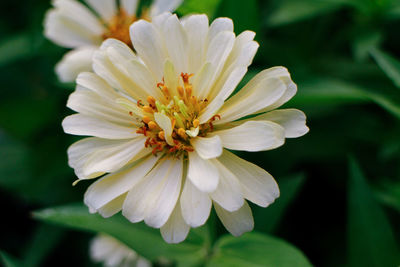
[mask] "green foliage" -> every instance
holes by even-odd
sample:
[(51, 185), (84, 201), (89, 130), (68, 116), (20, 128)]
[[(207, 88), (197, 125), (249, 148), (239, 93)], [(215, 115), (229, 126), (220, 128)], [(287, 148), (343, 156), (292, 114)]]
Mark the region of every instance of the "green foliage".
[(390, 55), (384, 52), (379, 49), (371, 49), (370, 53), (384, 73), (391, 79), (396, 86), (396, 87), (400, 88), (400, 62), (396, 59)]
[(18, 267), (20, 266), (20, 262), (18, 260), (4, 252), (1, 252), (0, 250), (0, 256), (1, 260), (5, 267)]
[(169, 245), (163, 240), (158, 230), (150, 228), (142, 224), (132, 224), (121, 215), (115, 216), (106, 220), (99, 215), (88, 214), (88, 207), (80, 205), (71, 205), (60, 207), (46, 209), (33, 214), (38, 219), (55, 224), (85, 231), (105, 233), (114, 237), (127, 245), (144, 257), (150, 260), (155, 260), (161, 257), (176, 260), (184, 265), (190, 262), (194, 264), (204, 259), (208, 243), (207, 238), (207, 229), (201, 228), (192, 230), (189, 236), (185, 242), (175, 245)]
[(349, 164), (350, 172), (348, 186), (348, 236), (349, 262), (351, 266), (394, 266), (400, 262), (400, 254), (394, 238), (393, 232), (387, 219), (381, 208), (374, 198), (372, 193), (359, 166), (354, 159), (351, 159)]
[(205, 266), (210, 267), (236, 267), (247, 266), (251, 267), (274, 266), (288, 267), (291, 266), (311, 266), (310, 262), (307, 259), (302, 252), (286, 242), (279, 239), (254, 232), (246, 234), (239, 238), (228, 236), (222, 237), (215, 245), (215, 251), (211, 258), (210, 262)]
[(178, 8), (177, 12), (180, 14), (198, 14), (203, 13), (207, 14), (210, 19), (214, 17), (217, 9), (221, 1), (222, 0), (204, 0), (200, 1), (194, 0), (185, 0), (182, 5)]

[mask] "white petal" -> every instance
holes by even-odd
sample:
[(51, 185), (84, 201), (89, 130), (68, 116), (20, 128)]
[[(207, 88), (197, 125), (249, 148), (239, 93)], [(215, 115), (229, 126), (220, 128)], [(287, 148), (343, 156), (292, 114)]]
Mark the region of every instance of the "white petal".
[(210, 41), (221, 32), (226, 31), (233, 32), (233, 22), (231, 19), (227, 18), (218, 18), (214, 20), (210, 26), (208, 34), (208, 40)]
[[(223, 100), (226, 100), (232, 93), (236, 88), (247, 72), (247, 67), (237, 67), (232, 70), (230, 69), (226, 71), (225, 70), (226, 75), (217, 81), (216, 85), (213, 87), (215, 90), (212, 90), (209, 98), (214, 100), (219, 98)], [(214, 92), (215, 91), (215, 94), (211, 94)], [(216, 95), (215, 97), (213, 96)]]
[(210, 62), (206, 62), (201, 68), (194, 76), (193, 85), (193, 94), (196, 95), (207, 94), (203, 92), (208, 91), (211, 84), (210, 84), (214, 75), (215, 69)]
[(217, 113), (221, 108), (224, 104), (224, 100), (220, 98), (215, 98), (201, 113), (198, 119), (199, 119), (200, 124), (206, 123), (208, 121), (215, 115), (217, 114)]
[(84, 0), (107, 22), (108, 22), (115, 16), (117, 15), (117, 11), (116, 0)]
[(218, 112), (221, 117), (221, 120), (216, 121), (215, 124), (220, 124), (236, 120), (245, 116), (253, 114), (276, 103), (284, 94), (287, 88), (281, 80), (277, 78), (268, 78), (256, 83), (250, 82), (236, 94), (225, 102), (223, 108)]
[[(211, 63), (214, 68), (215, 68), (214, 77), (212, 80), (215, 80), (220, 74), (225, 62), (229, 55), (233, 47), (235, 40), (235, 35), (233, 32), (225, 31), (220, 33), (210, 42), (206, 56), (206, 61)], [(208, 90), (204, 90), (199, 94), (199, 98), (204, 99), (202, 98), (207, 98), (211, 87), (209, 87)]]
[(241, 190), (241, 186), (238, 180), (232, 172), (230, 171), (223, 165), (219, 161), (213, 162), (218, 169), (220, 177), (218, 186), (216, 190), (210, 194), (211, 199), (216, 202), (225, 209), (232, 212), (238, 210), (243, 205), (244, 201), (243, 196)]
[(138, 4), (138, 0), (120, 0), (120, 4), (123, 9), (131, 16), (135, 16), (136, 14)]
[(179, 80), (178, 78), (179, 76), (175, 69), (175, 67), (173, 63), (169, 60), (166, 60), (164, 66), (164, 77), (165, 85), (168, 89), (170, 93), (174, 95), (178, 95), (177, 88), (179, 84)]
[(114, 215), (120, 211), (121, 211), (123, 203), (126, 197), (126, 194), (122, 194), (109, 202), (103, 206), (98, 209), (99, 214), (105, 218), (108, 218)]
[(63, 120), (62, 125), (65, 133), (77, 135), (88, 136), (92, 136), (109, 139), (126, 139), (133, 138), (139, 135), (135, 132), (137, 128), (133, 127), (126, 127), (122, 126), (106, 121), (93, 117), (81, 114), (75, 114), (67, 117)]
[(191, 143), (198, 155), (204, 159), (209, 159), (219, 157), (222, 153), (222, 144), (220, 139), (217, 135), (212, 137), (199, 137), (191, 139)]
[(101, 178), (91, 185), (87, 190), (84, 197), (84, 201), (86, 205), (96, 210), (102, 207), (117, 197), (127, 192), (135, 186), (154, 166), (159, 158), (153, 156), (149, 156), (149, 157), (142, 161), (136, 163), (136, 165), (125, 170), (110, 174)]
[(182, 25), (176, 15), (173, 15), (168, 18), (165, 23), (163, 30), (164, 37), (167, 50), (170, 58), (175, 68), (178, 73), (187, 72), (188, 60), (188, 38), (184, 29)]
[(104, 30), (104, 28), (100, 22), (90, 11), (90, 10), (80, 3), (74, 0), (57, 0), (52, 3), (56, 7), (50, 10), (46, 15), (45, 22), (45, 35), (50, 39), (59, 45), (71, 48), (87, 45), (99, 45), (102, 40), (101, 36)]
[(160, 113), (154, 113), (154, 117), (157, 124), (163, 129), (165, 137), (166, 140), (169, 145), (173, 146), (175, 145), (173, 141), (172, 134), (173, 129), (172, 127), (172, 123), (169, 117), (164, 114)]
[(205, 43), (207, 39), (208, 30), (209, 26), (208, 17), (205, 15), (190, 15), (185, 21), (184, 27), (188, 37), (189, 47), (188, 54), (190, 55), (189, 60), (188, 73), (198, 73), (201, 66), (204, 60), (205, 54)]
[(243, 206), (238, 210), (233, 212), (229, 212), (222, 208), (218, 204), (214, 203), (214, 207), (216, 211), (218, 216), (225, 227), (233, 236), (239, 236), (246, 232), (248, 232), (252, 230), (254, 226), (254, 222), (251, 210), (246, 201)]
[(182, 210), (182, 215), (186, 223), (192, 227), (197, 227), (203, 225), (207, 220), (209, 216), (212, 204), (211, 200), (207, 193), (202, 192), (193, 185), (189, 179), (187, 179), (184, 186), (180, 199), (180, 203)]
[(123, 215), (132, 222), (137, 222), (143, 220), (150, 226), (155, 228), (159, 228), (165, 224), (172, 212), (176, 203), (180, 192), (182, 176), (183, 165), (181, 160), (169, 159), (164, 159), (158, 163), (158, 165), (153, 168), (151, 172), (146, 175), (144, 179), (138, 184), (129, 192), (123, 207)]
[[(106, 148), (95, 152), (88, 157), (84, 166), (83, 167), (83, 172), (85, 176), (89, 176), (93, 173), (102, 172), (106, 173), (110, 173), (118, 170), (125, 166), (128, 163), (134, 160), (138, 155), (143, 156), (143, 151), (148, 151), (144, 147), (145, 137), (137, 137), (137, 138), (130, 140), (127, 142), (116, 145), (117, 144), (112, 143)], [(115, 140), (108, 140), (109, 142)], [(144, 153), (148, 155), (148, 152)]]
[(181, 208), (179, 202), (178, 202), (175, 207), (170, 217), (166, 223), (161, 227), (160, 231), (163, 238), (167, 243), (171, 243), (174, 244), (179, 243), (186, 239), (190, 229), (189, 225), (186, 224), (182, 216), (181, 212)]
[(188, 172), (187, 176), (194, 185), (200, 190), (204, 192), (213, 192), (217, 188), (219, 181), (219, 175), (218, 170), (210, 160), (205, 160), (200, 157), (196, 152), (190, 152), (189, 155), (189, 163)]
[(285, 138), (294, 138), (302, 136), (307, 133), (309, 129), (306, 125), (306, 118), (305, 114), (301, 111), (296, 109), (283, 109), (281, 110), (276, 110), (251, 118), (251, 120), (262, 120), (271, 121), (280, 125), (285, 129)]
[(63, 82), (73, 82), (77, 77), (79, 73), (93, 70), (92, 69), (92, 59), (93, 53), (97, 47), (83, 47), (71, 51), (65, 54), (61, 61), (56, 65), (55, 70), (57, 74), (59, 79)]
[(154, 0), (150, 10), (150, 16), (153, 17), (164, 12), (171, 12), (175, 11), (178, 7), (183, 1), (184, 0)]
[(279, 195), (279, 189), (277, 184), (273, 177), (267, 172), (261, 168), (249, 162), (244, 160), (230, 152), (224, 149), (223, 155), (217, 159), (236, 176), (240, 183), (242, 187), (243, 196), (247, 199), (256, 204), (263, 207), (266, 207), (274, 201)]
[(67, 106), (73, 110), (82, 114), (94, 117), (128, 127), (131, 126), (132, 128), (133, 119), (126, 110), (119, 106), (114, 102), (113, 104), (110, 99), (103, 98), (99, 95), (91, 91), (85, 89), (79, 90), (79, 85), (77, 90), (69, 96)]
[(226, 148), (234, 150), (255, 151), (261, 151), (273, 149), (283, 145), (285, 138), (285, 132), (284, 128), (277, 124), (272, 122), (264, 121), (248, 121), (240, 125), (230, 129), (218, 131), (213, 132), (212, 135), (217, 135), (221, 138), (222, 144)]
[(132, 42), (135, 49), (140, 57), (146, 65), (148, 69), (152, 71), (157, 80), (161, 81), (163, 75), (164, 61), (166, 53), (164, 45), (164, 41), (161, 37), (157, 29), (150, 23), (143, 20), (133, 23), (130, 28), (130, 33)]

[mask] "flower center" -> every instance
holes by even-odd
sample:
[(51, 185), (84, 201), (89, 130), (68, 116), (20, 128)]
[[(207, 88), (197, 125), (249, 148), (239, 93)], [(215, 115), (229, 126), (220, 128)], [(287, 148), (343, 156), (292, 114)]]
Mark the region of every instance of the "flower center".
[[(138, 129), (137, 133), (145, 135), (147, 138), (144, 146), (153, 148), (153, 154), (164, 151), (168, 154), (178, 157), (194, 150), (190, 143), (190, 139), (199, 136), (203, 137), (213, 130), (213, 121), (220, 116), (218, 114), (205, 123), (200, 124), (199, 117), (201, 111), (208, 105), (208, 99), (199, 99), (192, 94), (192, 84), (188, 81), (194, 74), (181, 73), (181, 77), (183, 82), (183, 86), (177, 86), (176, 90), (167, 87), (164, 82), (157, 83), (157, 87), (162, 91), (163, 99), (157, 100), (152, 96), (147, 96), (147, 105), (140, 101), (137, 104), (142, 111), (144, 115), (142, 119), (143, 126)], [(155, 113), (164, 115), (169, 118), (172, 128), (171, 140), (167, 135), (162, 127), (156, 122)]]
[[(113, 17), (110, 22), (106, 23), (107, 30), (103, 33), (102, 38), (105, 40), (109, 38), (113, 38), (121, 41), (125, 43), (132, 48), (132, 43), (130, 39), (130, 34), (129, 29), (130, 25), (138, 19), (135, 15), (129, 15), (125, 10), (121, 8), (118, 13), (118, 14)], [(150, 19), (147, 11), (143, 11), (139, 19), (144, 19), (149, 21)]]

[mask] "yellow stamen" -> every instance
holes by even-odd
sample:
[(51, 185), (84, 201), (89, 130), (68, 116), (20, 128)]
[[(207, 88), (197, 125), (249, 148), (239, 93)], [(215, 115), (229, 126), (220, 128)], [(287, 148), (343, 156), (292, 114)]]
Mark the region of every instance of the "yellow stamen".
[(199, 126), (200, 122), (198, 119), (194, 119), (196, 120), (193, 120), (193, 127), (197, 128)]
[(178, 131), (178, 135), (185, 139), (186, 139), (187, 136), (185, 130), (183, 128), (179, 128)]
[(165, 140), (165, 136), (164, 131), (160, 131), (158, 134), (158, 136), (161, 140)]
[(144, 111), (148, 113), (152, 113), (155, 111), (149, 106), (144, 106), (142, 107), (143, 111)]
[(150, 130), (153, 130), (157, 128), (158, 126), (154, 121), (150, 121), (149, 123), (148, 121), (148, 126)]
[(177, 89), (180, 96), (183, 97), (184, 93), (183, 87), (182, 86), (178, 86)]
[(155, 103), (156, 101), (154, 97), (150, 96), (147, 97), (147, 102), (148, 102), (150, 106), (155, 107)]
[(146, 116), (145, 115), (142, 119), (144, 123), (148, 124), (151, 120), (150, 117)]

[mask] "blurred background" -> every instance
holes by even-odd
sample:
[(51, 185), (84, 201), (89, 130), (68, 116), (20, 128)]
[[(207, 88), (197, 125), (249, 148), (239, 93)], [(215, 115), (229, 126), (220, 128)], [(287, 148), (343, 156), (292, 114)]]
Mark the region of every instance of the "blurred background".
[[(299, 108), (306, 113), (310, 132), (302, 138), (287, 141), (283, 147), (262, 153), (240, 153), (240, 156), (264, 168), (275, 177), (281, 189), (281, 197), (267, 209), (252, 206), (256, 232), (282, 239), (301, 250), (314, 266), (399, 266), (400, 199), (400, 2), (396, 0), (214, 0), (186, 0), (177, 12), (180, 16), (192, 13), (207, 13), (211, 19), (225, 15), (233, 19), (236, 34), (248, 29), (255, 31), (260, 47), (253, 63), (241, 86), (260, 70), (279, 65), (287, 67), (298, 86), (298, 93), (285, 107)], [(2, 206), (1, 217), (0, 250), (5, 266), (97, 266), (90, 261), (88, 254), (88, 243), (94, 235), (93, 231), (79, 231), (79, 217), (52, 218), (41, 215), (34, 217), (32, 212), (46, 208), (82, 202), (84, 192), (91, 181), (72, 186), (75, 177), (72, 169), (68, 168), (66, 150), (77, 138), (64, 134), (61, 125), (62, 118), (73, 113), (65, 107), (68, 95), (74, 90), (74, 85), (60, 83), (54, 73), (54, 66), (67, 50), (60, 48), (44, 38), (42, 25), (45, 12), (52, 6), (48, 0), (0, 1), (0, 151), (0, 202)], [(215, 240), (227, 233), (216, 219), (213, 231), (208, 246), (211, 251)], [(145, 6), (150, 1), (141, 1)]]

